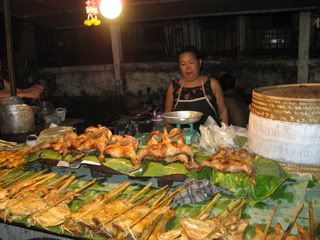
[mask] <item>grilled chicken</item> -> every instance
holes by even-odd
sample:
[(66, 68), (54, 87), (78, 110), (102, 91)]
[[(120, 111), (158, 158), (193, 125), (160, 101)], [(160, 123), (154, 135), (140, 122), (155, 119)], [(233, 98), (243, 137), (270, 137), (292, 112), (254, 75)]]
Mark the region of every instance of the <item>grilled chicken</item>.
[(138, 140), (134, 137), (127, 135), (123, 136), (117, 135), (113, 135), (109, 143), (106, 147), (104, 153), (109, 155), (112, 157), (120, 158), (121, 157), (130, 159), (133, 165), (133, 170), (140, 168), (142, 162), (138, 160), (137, 157), (136, 151), (138, 146)]
[(235, 150), (237, 149), (227, 148), (220, 148), (220, 150), (214, 154), (209, 158), (205, 160), (200, 163), (201, 166), (206, 166), (217, 169), (218, 170), (224, 172), (233, 172), (231, 173), (239, 172), (243, 172), (247, 173), (252, 183), (255, 184), (255, 180), (253, 178), (254, 171), (253, 158), (251, 154), (245, 149)]
[[(149, 141), (147, 146), (138, 153), (138, 158), (141, 162), (144, 159), (148, 159), (154, 161), (164, 161), (170, 163), (178, 161), (183, 162), (184, 166), (189, 169), (195, 168), (198, 169), (198, 164), (194, 160), (194, 154), (191, 148), (185, 144), (184, 145), (184, 140), (182, 132), (176, 128), (171, 130), (169, 134), (165, 128), (160, 140), (159, 138), (159, 132), (154, 132), (151, 137)], [(178, 140), (174, 143), (172, 139), (178, 135)]]

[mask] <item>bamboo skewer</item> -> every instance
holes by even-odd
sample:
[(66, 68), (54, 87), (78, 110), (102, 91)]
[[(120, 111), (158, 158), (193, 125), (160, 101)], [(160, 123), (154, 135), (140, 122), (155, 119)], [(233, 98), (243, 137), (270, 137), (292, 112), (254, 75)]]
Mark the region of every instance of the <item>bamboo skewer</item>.
[(0, 174), (0, 180), (3, 180), (1, 179), (5, 177), (15, 170), (16, 169), (5, 169), (1, 171)]
[(160, 193), (166, 190), (167, 190), (168, 186), (167, 185), (158, 190), (153, 193), (152, 193), (141, 201), (130, 206), (114, 216), (106, 222), (104, 222), (104, 226), (105, 225), (111, 222), (118, 217), (134, 208), (135, 207), (139, 205), (141, 205), (147, 202), (155, 196)]
[(46, 174), (42, 176), (44, 178), (37, 181), (33, 184), (28, 186), (20, 191), (11, 196), (11, 197), (15, 197), (17, 195), (23, 194), (23, 193), (31, 190), (37, 187), (37, 186), (42, 184), (56, 176), (56, 173), (50, 173)]
[(131, 198), (130, 197), (129, 202), (133, 203), (134, 202), (143, 194), (152, 186), (152, 183), (151, 182), (149, 183), (141, 190)]
[(101, 206), (119, 194), (127, 188), (130, 184), (130, 182), (126, 181), (118, 186), (107, 194), (106, 195), (98, 204), (94, 205), (78, 217), (79, 218), (81, 218), (90, 212), (94, 211), (96, 212), (100, 211), (100, 206)]
[[(36, 213), (32, 215), (35, 215), (40, 216), (46, 212), (50, 209), (54, 207), (68, 199), (73, 197), (78, 193), (82, 191), (86, 188), (95, 183), (96, 179), (93, 179), (85, 184), (85, 185), (78, 189), (65, 194), (65, 196), (56, 202), (51, 206), (49, 206), (45, 209)], [(31, 217), (32, 219), (32, 216)]]
[(265, 240), (267, 237), (269, 230), (270, 227), (272, 223), (273, 218), (278, 206), (278, 203), (275, 203), (277, 204), (273, 207), (272, 212), (270, 216), (269, 222), (268, 223), (265, 228), (264, 232), (264, 236), (263, 236), (262, 240)]
[(200, 213), (197, 217), (197, 219), (202, 219), (202, 218), (204, 215), (205, 213), (206, 215), (207, 211), (213, 207), (221, 196), (220, 192), (219, 194), (218, 192), (213, 199), (211, 201)]
[[(68, 175), (64, 175), (53, 182), (48, 184), (48, 186), (50, 185), (54, 186), (52, 185), (58, 184), (66, 178), (70, 176)], [(35, 184), (36, 186), (39, 185), (43, 184), (47, 181), (51, 179), (51, 178), (47, 177), (49, 178), (44, 179), (40, 181)], [(30, 194), (23, 197), (24, 198), (18, 199), (16, 200), (18, 201), (22, 201), (27, 198), (31, 196), (33, 193), (34, 192), (30, 192)], [(11, 207), (13, 205), (17, 203), (18, 202), (12, 202), (12, 203), (7, 205), (6, 207), (7, 209)], [(27, 191), (31, 190), (32, 188), (30, 190), (30, 187)], [(32, 187), (35, 185), (31, 186)]]
[(14, 183), (18, 181), (23, 181), (19, 179), (22, 179), (31, 173), (29, 172), (25, 172), (20, 175), (16, 176), (14, 176), (13, 179), (9, 179), (6, 183), (4, 183), (6, 187), (7, 187)]
[(166, 196), (167, 192), (163, 192), (157, 200), (156, 198), (156, 201), (152, 203), (151, 207), (153, 207), (159, 204), (160, 201)]
[(160, 221), (161, 219), (166, 213), (162, 213), (164, 214), (159, 215), (156, 219), (152, 225), (150, 230), (146, 236), (143, 240), (148, 240), (154, 231), (156, 227)]
[(151, 213), (156, 209), (164, 205), (165, 204), (170, 204), (170, 203), (173, 199), (176, 194), (183, 190), (184, 187), (180, 187), (177, 189), (167, 197), (163, 200), (157, 204), (150, 208), (150, 210), (145, 214), (132, 223), (128, 228), (131, 229), (133, 227), (143, 219)]
[(304, 206), (304, 204), (302, 203), (296, 212), (294, 216), (290, 222), (286, 229), (283, 233), (281, 237), (281, 240), (285, 240), (287, 236), (291, 231), (294, 225), (294, 224), (302, 210), (303, 210)]
[(309, 206), (308, 210), (309, 214), (309, 226), (310, 236), (310, 240), (315, 240), (315, 236), (314, 235), (315, 231), (314, 220), (314, 208), (312, 202), (309, 202)]
[(245, 201), (241, 199), (237, 200), (231, 203), (227, 208), (220, 216), (222, 217), (226, 217), (230, 215), (235, 213), (236, 212), (240, 209), (242, 208), (242, 207), (245, 203)]

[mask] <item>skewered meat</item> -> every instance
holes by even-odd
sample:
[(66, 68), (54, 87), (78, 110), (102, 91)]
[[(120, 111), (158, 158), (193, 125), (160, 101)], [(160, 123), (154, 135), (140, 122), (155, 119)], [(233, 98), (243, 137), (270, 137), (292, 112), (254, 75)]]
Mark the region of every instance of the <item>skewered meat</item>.
[[(3, 199), (10, 197), (19, 192), (26, 187), (30, 186), (43, 179), (47, 177), (43, 175), (40, 175), (43, 173), (37, 173), (25, 179), (19, 180), (11, 184), (7, 187), (2, 189), (0, 189), (0, 200)], [(24, 177), (22, 176), (29, 174), (27, 173), (25, 174), (21, 174), (23, 175), (19, 177)]]
[[(194, 160), (194, 154), (191, 148), (185, 144), (184, 144), (183, 140), (183, 136), (182, 132), (178, 129), (172, 129), (169, 134), (165, 128), (164, 132), (161, 137), (161, 140), (159, 140), (159, 132), (154, 132), (151, 137), (150, 141), (149, 141), (147, 146), (138, 153), (138, 158), (141, 162), (143, 159), (147, 159), (155, 161), (161, 161), (163, 160), (168, 163), (179, 161), (183, 162), (185, 167), (189, 169), (195, 168), (198, 169), (198, 164)], [(171, 138), (179, 134), (178, 140), (174, 143)]]
[(81, 207), (77, 212), (72, 214), (69, 221), (68, 225), (74, 226), (78, 224), (79, 225), (83, 225), (86, 227), (93, 228), (97, 228), (96, 223), (95, 221), (94, 223), (93, 217), (97, 217), (98, 214), (103, 210), (106, 203), (109, 205), (109, 201), (110, 201), (119, 194), (127, 188), (130, 184), (129, 182), (124, 182), (115, 188), (110, 192), (104, 195), (101, 195), (90, 201), (82, 206)]
[(244, 232), (248, 225), (249, 224), (247, 220), (242, 220), (235, 216), (223, 217), (219, 217), (221, 216), (208, 220), (201, 220), (188, 217), (181, 220), (181, 224), (182, 228), (188, 237), (188, 238), (192, 240), (215, 239), (238, 240), (242, 240)]
[(54, 206), (55, 204), (59, 203), (59, 200), (69, 195), (66, 195), (62, 194), (63, 190), (72, 183), (75, 178), (74, 176), (69, 176), (68, 178), (60, 188), (56, 188), (52, 189), (51, 188), (49, 192), (43, 191), (45, 192), (40, 192), (36, 191), (34, 194), (23, 199), (15, 204), (8, 207), (8, 209), (7, 209), (14, 219), (17, 218), (28, 216), (40, 211), (40, 212), (50, 208), (50, 206)]
[(95, 182), (95, 178), (94, 180), (88, 182), (83, 186), (79, 189), (67, 191), (63, 194), (61, 194), (52, 199), (47, 200), (45, 208), (41, 210), (36, 211), (35, 213), (28, 217), (27, 222), (32, 225), (38, 224), (38, 225), (46, 227), (59, 225), (66, 221), (67, 217), (70, 216), (70, 212), (69, 207), (66, 205), (73, 200), (77, 194)]
[(56, 206), (49, 209), (49, 210), (42, 214), (36, 217), (33, 217), (39, 225), (43, 227), (57, 226), (65, 222), (68, 217), (69, 217), (71, 213), (69, 208), (67, 204), (65, 203), (61, 203)]
[(124, 214), (119, 216), (119, 217), (112, 221), (112, 228), (110, 228), (109, 224), (107, 224), (110, 236), (114, 237), (116, 235), (117, 231), (118, 230), (122, 232), (127, 232), (127, 230), (132, 223), (136, 220), (145, 215), (149, 212), (150, 208), (148, 206), (142, 205), (138, 205), (129, 211)]
[[(161, 218), (160, 220), (156, 225), (151, 235), (148, 240), (158, 240), (160, 235), (166, 231), (166, 225), (170, 219), (174, 216), (175, 212), (173, 211), (175, 210), (169, 209)], [(172, 237), (171, 239), (173, 239)]]
[(108, 222), (115, 216), (126, 209), (128, 209), (131, 205), (132, 207), (132, 203), (130, 203), (121, 199), (116, 199), (116, 200), (103, 206), (103, 207), (100, 212), (95, 215), (92, 219), (95, 223), (97, 225), (98, 225), (102, 226), (103, 224)]
[(180, 228), (177, 228), (179, 229), (169, 231), (158, 236), (157, 239), (158, 240), (189, 240), (189, 239), (185, 232)]
[(29, 154), (32, 150), (32, 147), (28, 146), (27, 146), (26, 147), (11, 149), (0, 150), (0, 166), (8, 168), (13, 168), (21, 165), (26, 162), (27, 159)]
[(201, 166), (206, 166), (217, 169), (218, 170), (224, 172), (246, 172), (248, 175), (252, 183), (255, 184), (255, 180), (253, 178), (254, 171), (253, 158), (251, 154), (245, 149), (235, 150), (237, 149), (227, 148), (220, 148), (220, 150), (214, 154), (209, 158), (205, 160), (200, 163)]
[(143, 233), (148, 227), (152, 227), (153, 223), (160, 217), (170, 210), (170, 207), (168, 206), (165, 206), (157, 208), (139, 222), (134, 226), (131, 228), (129, 232), (130, 234), (128, 235), (130, 239), (134, 240), (135, 239), (140, 239)]
[(54, 187), (44, 183), (44, 182), (48, 181), (48, 180), (53, 178), (56, 174), (54, 173), (50, 173), (45, 175), (46, 177), (43, 179), (39, 181), (34, 184), (27, 187), (18, 192), (9, 198), (5, 198), (1, 200), (0, 201), (0, 211), (3, 211), (8, 207), (15, 204), (19, 201), (32, 195), (36, 191), (41, 193), (49, 189)]
[[(264, 232), (262, 229), (261, 225), (257, 225), (255, 228), (255, 235), (252, 240), (265, 240), (263, 239), (270, 240), (281, 240), (284, 233), (284, 231), (279, 223), (274, 226), (274, 232), (271, 232), (267, 234), (266, 239), (265, 236)], [(302, 226), (298, 225), (297, 224), (298, 234), (297, 236), (293, 235), (290, 234), (286, 236), (286, 240), (305, 240), (310, 239), (310, 232), (306, 231)], [(314, 239), (318, 239), (320, 238), (316, 238)]]

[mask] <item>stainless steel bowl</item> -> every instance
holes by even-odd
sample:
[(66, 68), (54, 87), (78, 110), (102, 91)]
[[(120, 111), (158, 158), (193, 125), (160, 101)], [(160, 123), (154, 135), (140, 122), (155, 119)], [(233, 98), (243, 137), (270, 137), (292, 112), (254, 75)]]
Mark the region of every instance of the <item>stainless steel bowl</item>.
[(167, 123), (174, 124), (190, 124), (195, 123), (199, 121), (203, 115), (203, 113), (195, 111), (176, 111), (172, 112), (168, 112), (163, 114), (162, 116)]

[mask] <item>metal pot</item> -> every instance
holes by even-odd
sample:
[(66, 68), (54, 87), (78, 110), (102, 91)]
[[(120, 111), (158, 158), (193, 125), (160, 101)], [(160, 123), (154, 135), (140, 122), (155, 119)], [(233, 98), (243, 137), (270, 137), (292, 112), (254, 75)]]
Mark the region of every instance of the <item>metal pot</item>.
[(35, 125), (35, 120), (34, 113), (31, 107), (25, 104), (15, 104), (11, 105), (0, 105), (0, 129), (2, 134), (17, 134), (30, 132), (34, 131)]
[(15, 96), (12, 96), (8, 97), (0, 98), (0, 105), (6, 105), (4, 106), (18, 104), (23, 104), (24, 102), (22, 98)]

